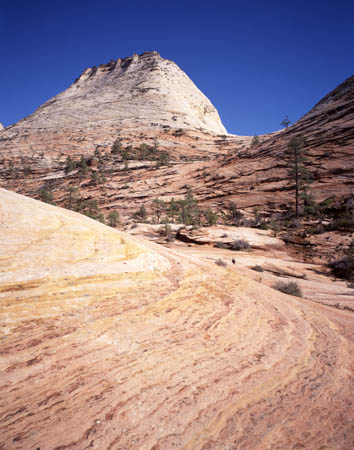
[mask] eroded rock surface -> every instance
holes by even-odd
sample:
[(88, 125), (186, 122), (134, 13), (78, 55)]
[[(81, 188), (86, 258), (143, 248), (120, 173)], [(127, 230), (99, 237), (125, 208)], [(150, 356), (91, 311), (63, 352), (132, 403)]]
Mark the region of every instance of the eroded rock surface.
[(101, 449), (220, 449), (225, 448), (260, 449), (352, 449), (354, 445), (353, 405), (354, 357), (353, 314), (328, 308), (281, 294), (234, 271), (188, 257), (116, 231), (75, 213), (44, 204), (0, 189), (1, 224), (0, 249), (1, 260), (0, 293), (1, 356), (0, 363), (0, 442), (3, 449), (39, 448), (44, 449), (94, 448)]
[(156, 52), (147, 52), (143, 54), (111, 61), (97, 67), (87, 68), (81, 75), (68, 89), (47, 101), (32, 114), (5, 130), (1, 136), (3, 146), (12, 156), (22, 149), (22, 156), (26, 153), (31, 155), (43, 149), (47, 154), (60, 153), (72, 154), (78, 150), (84, 154), (95, 149), (97, 145), (111, 145), (123, 129), (133, 132), (138, 128), (140, 134), (145, 129), (167, 130), (171, 127), (175, 130), (198, 130), (213, 134), (227, 134), (215, 108), (184, 72), (173, 62), (163, 58)]
[[(100, 206), (107, 211), (114, 205), (128, 215), (142, 204), (157, 196), (165, 200), (182, 197), (190, 186), (200, 204), (220, 210), (230, 201), (235, 201), (240, 208), (252, 211), (256, 206), (262, 212), (277, 212), (294, 203), (294, 194), (288, 190), (286, 165), (283, 155), (290, 139), (295, 135), (303, 135), (306, 140), (311, 172), (314, 180), (310, 190), (317, 201), (351, 194), (353, 190), (354, 170), (354, 76), (348, 79), (329, 94), (298, 122), (284, 130), (262, 136), (258, 145), (251, 145), (252, 138), (222, 134), (218, 136), (208, 128), (209, 122), (219, 123), (215, 111), (199, 117), (200, 110), (186, 101), (186, 96), (201, 105), (208, 105), (207, 101), (188, 78), (174, 63), (163, 59), (155, 53), (148, 53), (140, 56), (110, 63), (94, 69), (87, 69), (71, 87), (38, 109), (33, 115), (0, 132), (1, 157), (0, 162), (1, 186), (37, 198), (38, 190), (43, 186), (52, 191), (56, 203), (65, 204), (68, 185), (78, 188), (82, 196), (96, 198)], [(136, 152), (142, 144), (152, 145), (169, 154), (170, 162), (167, 167), (157, 168), (154, 161), (146, 160), (123, 162), (121, 154), (111, 155), (112, 144), (118, 136), (124, 148), (131, 147), (130, 154)], [(89, 182), (89, 175), (83, 176), (79, 170), (67, 171), (66, 159), (68, 155), (78, 163), (81, 155), (92, 159), (96, 150), (102, 155), (94, 168), (106, 181), (98, 186)], [(171, 107), (184, 108), (186, 113), (169, 119)], [(140, 87), (150, 83), (154, 90)], [(132, 121), (133, 110), (139, 115)], [(160, 108), (156, 102), (166, 102)], [(69, 117), (73, 127), (66, 123)]]

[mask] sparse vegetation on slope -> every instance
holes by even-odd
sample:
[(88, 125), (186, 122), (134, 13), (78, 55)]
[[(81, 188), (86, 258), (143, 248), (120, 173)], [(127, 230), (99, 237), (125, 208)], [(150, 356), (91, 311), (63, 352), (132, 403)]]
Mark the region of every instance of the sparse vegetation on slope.
[(309, 161), (307, 157), (307, 152), (305, 149), (305, 139), (301, 136), (294, 136), (288, 144), (287, 150), (284, 155), (284, 160), (287, 162), (288, 184), (291, 189), (295, 191), (295, 213), (298, 217), (300, 202), (301, 195), (306, 193), (309, 185), (312, 181), (311, 173), (308, 169)]
[(286, 294), (299, 297), (302, 298), (303, 296), (301, 289), (298, 284), (297, 282), (289, 281), (291, 282), (286, 282), (278, 281), (274, 286), (275, 289)]

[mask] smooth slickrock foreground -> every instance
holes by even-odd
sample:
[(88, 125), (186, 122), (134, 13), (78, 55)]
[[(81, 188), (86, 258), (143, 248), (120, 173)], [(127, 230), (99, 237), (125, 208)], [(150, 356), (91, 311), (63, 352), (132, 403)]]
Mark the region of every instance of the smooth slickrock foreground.
[(354, 449), (354, 315), (284, 295), (227, 269), (190, 258), (116, 231), (78, 214), (41, 203), (0, 189), (1, 224), (0, 245), (0, 351), (0, 449), (7, 449), (192, 449), (260, 449)]

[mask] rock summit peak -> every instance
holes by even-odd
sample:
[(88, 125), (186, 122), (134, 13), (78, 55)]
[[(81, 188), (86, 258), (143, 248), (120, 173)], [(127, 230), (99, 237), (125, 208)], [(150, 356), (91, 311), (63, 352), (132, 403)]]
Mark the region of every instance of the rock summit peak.
[(101, 126), (117, 128), (134, 126), (135, 128), (149, 126), (153, 123), (157, 126), (189, 130), (200, 130), (216, 134), (227, 134), (216, 109), (208, 99), (185, 73), (172, 61), (162, 58), (158, 52), (150, 51), (123, 58), (113, 59), (107, 63), (87, 68), (82, 73), (71, 86), (42, 105), (35, 112), (18, 123), (13, 127), (35, 130), (61, 129), (82, 130)]

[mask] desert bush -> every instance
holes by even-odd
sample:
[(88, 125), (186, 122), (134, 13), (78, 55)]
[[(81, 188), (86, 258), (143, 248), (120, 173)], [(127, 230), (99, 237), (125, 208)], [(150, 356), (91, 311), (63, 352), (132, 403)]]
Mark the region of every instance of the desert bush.
[(299, 283), (291, 281), (289, 282), (277, 282), (273, 287), (279, 291), (289, 295), (296, 296), (302, 298), (303, 296), (301, 289), (298, 284)]
[(111, 211), (108, 216), (108, 222), (111, 227), (116, 227), (120, 222), (120, 216), (118, 212), (119, 211)]
[(104, 224), (105, 224), (105, 218), (103, 214), (99, 212), (100, 213), (96, 213), (90, 210), (87, 210), (83, 211), (83, 214), (90, 218), (91, 218), (100, 222)]
[(86, 160), (82, 155), (80, 161), (79, 165), (80, 171), (83, 175), (87, 175), (89, 171), (88, 165)]
[(227, 209), (225, 213), (224, 214), (224, 222), (235, 226), (239, 226), (241, 223), (243, 217), (243, 213), (238, 209), (236, 204), (234, 202), (230, 202), (227, 207)]
[(343, 214), (338, 217), (334, 218), (329, 225), (329, 230), (332, 231), (344, 229), (354, 230), (354, 216), (350, 213), (345, 213), (347, 214)]
[(328, 266), (331, 268), (333, 274), (337, 277), (345, 279), (349, 281), (354, 281), (354, 255), (352, 255), (348, 254), (348, 255), (340, 259), (329, 262)]
[(122, 144), (121, 146), (122, 139), (118, 137), (113, 144), (111, 151), (112, 154), (118, 154), (120, 153), (122, 149)]
[(69, 172), (76, 169), (77, 165), (77, 163), (73, 161), (70, 157), (71, 156), (67, 156), (66, 162), (66, 166), (65, 168), (66, 172)]
[(52, 204), (53, 204), (53, 195), (50, 191), (43, 187), (44, 188), (39, 189), (38, 193), (39, 193), (40, 200), (47, 203)]
[(273, 235), (276, 236), (278, 232), (280, 232), (282, 228), (282, 226), (279, 220), (272, 220), (274, 219), (270, 220), (266, 227), (266, 228), (271, 230), (273, 231)]
[(245, 240), (243, 239), (235, 240), (235, 241), (229, 244), (231, 245), (229, 246), (230, 250), (239, 251), (247, 251), (251, 249), (251, 247), (249, 243)]
[(318, 224), (313, 225), (307, 228), (307, 232), (310, 234), (314, 235), (317, 234), (321, 234), (325, 232), (325, 227), (322, 223), (318, 223)]
[(92, 185), (97, 186), (98, 184), (102, 184), (106, 182), (107, 181), (105, 177), (98, 172), (96, 171), (92, 171), (91, 176), (91, 177), (90, 181)]
[(254, 135), (252, 140), (251, 145), (252, 147), (257, 146), (260, 142), (259, 136), (258, 135)]
[(29, 166), (25, 166), (23, 169), (24, 175), (27, 176), (32, 173), (32, 168)]
[(105, 219), (98, 206), (97, 200), (93, 199), (85, 199), (80, 196), (78, 198), (72, 199), (72, 203), (70, 209), (71, 209), (87, 216), (95, 220), (105, 223)]
[(133, 214), (133, 218), (139, 220), (145, 221), (147, 218), (147, 211), (143, 203), (138, 210)]
[(214, 247), (236, 251), (249, 251), (251, 248), (250, 244), (245, 240), (244, 239), (240, 239), (232, 242), (215, 242)]
[(159, 151), (158, 154), (157, 158), (155, 159), (156, 163), (156, 167), (160, 167), (162, 166), (169, 165), (170, 161), (171, 158), (169, 153), (165, 151)]
[(312, 194), (306, 191), (301, 194), (301, 196), (303, 203), (303, 215), (307, 217), (318, 217), (320, 213), (320, 208), (318, 204), (316, 202)]
[(212, 226), (216, 224), (218, 219), (218, 215), (210, 208), (203, 213), (203, 215), (207, 226)]
[(321, 213), (328, 214), (326, 213), (331, 213), (335, 207), (336, 203), (335, 199), (332, 197), (330, 197), (320, 202), (318, 205)]
[(164, 224), (159, 228), (158, 233), (163, 236), (167, 238), (168, 237), (172, 235), (172, 228), (170, 224), (166, 221), (164, 220), (162, 223)]
[(215, 262), (216, 265), (224, 267), (227, 266), (226, 260), (225, 262), (222, 258), (218, 258)]
[(200, 225), (201, 213), (199, 208), (197, 199), (193, 196), (192, 191), (188, 185), (183, 186), (188, 189), (183, 199), (177, 201), (179, 214), (179, 221), (186, 225)]

